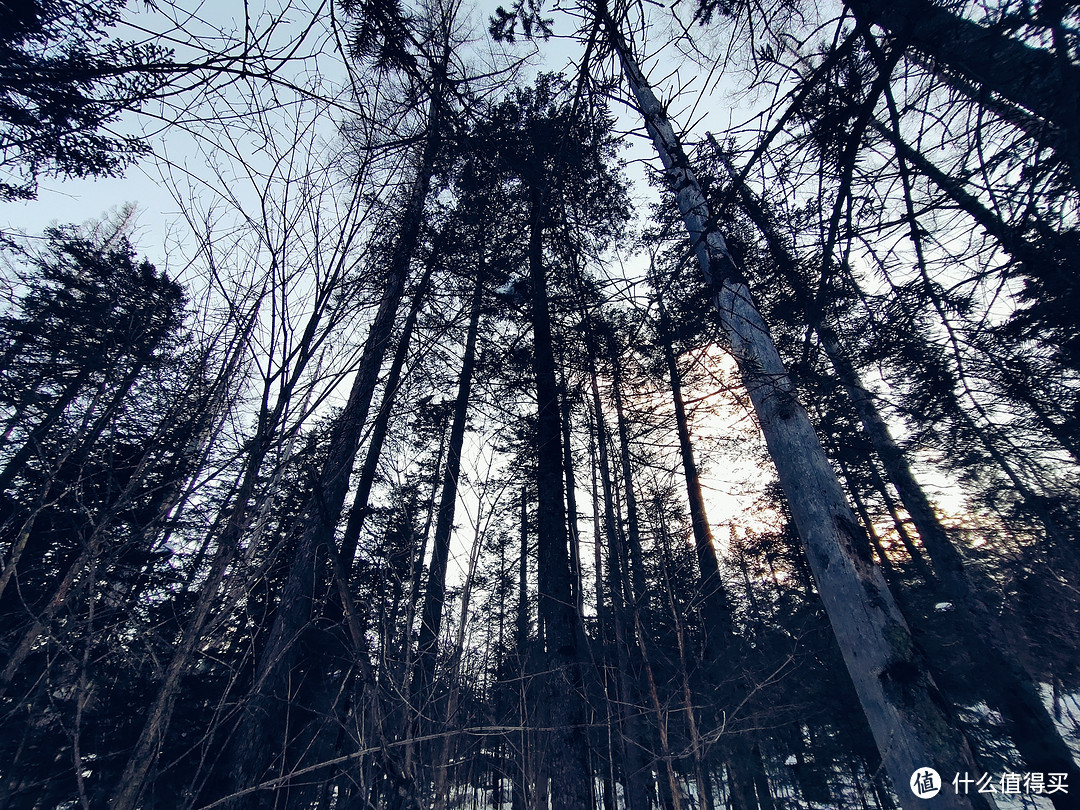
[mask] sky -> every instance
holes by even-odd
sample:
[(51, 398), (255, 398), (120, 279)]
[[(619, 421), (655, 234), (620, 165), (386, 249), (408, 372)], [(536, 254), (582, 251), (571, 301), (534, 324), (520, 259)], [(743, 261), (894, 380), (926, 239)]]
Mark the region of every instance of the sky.
[[(0, 229), (35, 233), (52, 224), (83, 223), (135, 203), (138, 210), (137, 245), (152, 258), (162, 259), (167, 241), (175, 235), (180, 208), (177, 197), (190, 196), (190, 186), (199, 186), (203, 194), (225, 194), (240, 161), (258, 164), (262, 152), (254, 142), (230, 143), (230, 136), (243, 128), (245, 112), (255, 100), (258, 82), (228, 81), (229, 76), (202, 71), (177, 81), (178, 91), (133, 113), (126, 113), (108, 127), (112, 134), (141, 137), (153, 152), (125, 169), (122, 176), (84, 179), (42, 176), (37, 200), (6, 203), (0, 206)], [(329, 48), (324, 48), (325, 27), (321, 21), (326, 5), (302, 0), (290, 6), (285, 2), (208, 2), (196, 0), (157, 0), (153, 5), (131, 2), (113, 36), (127, 42), (150, 42), (172, 48), (177, 63), (203, 63), (220, 58), (244, 47), (245, 28), (252, 30), (247, 38), (259, 44), (278, 66), (275, 77), (317, 94), (342, 83), (344, 74)], [(285, 107), (296, 105), (300, 96), (283, 90), (273, 94)], [(324, 123), (327, 138), (336, 131), (329, 116)], [(307, 102), (303, 115), (313, 115), (319, 105)], [(219, 115), (227, 120), (218, 127), (210, 122)], [(324, 77), (319, 71), (341, 73)]]
[[(141, 135), (154, 152), (126, 170), (122, 177), (91, 179), (41, 177), (38, 199), (5, 204), (0, 212), (0, 229), (35, 233), (54, 223), (85, 222), (131, 203), (137, 204), (145, 249), (152, 253), (177, 218), (178, 204), (171, 186), (181, 184), (185, 172), (200, 181), (216, 181), (206, 173), (211, 159), (227, 163), (235, 159), (219, 128), (206, 126), (213, 115), (243, 107), (249, 87), (242, 85), (211, 93), (186, 91), (162, 105), (149, 104), (140, 113), (126, 115), (112, 127), (116, 133)], [(202, 59), (200, 49), (215, 48), (221, 40), (242, 40), (245, 27), (270, 52), (284, 55), (291, 46), (301, 46), (276, 76), (324, 96), (346, 80), (343, 65), (332, 49), (326, 29), (326, 3), (310, 0), (245, 3), (235, 0), (220, 3), (172, 1), (156, 3), (154, 10), (134, 3), (115, 32), (121, 39), (162, 42), (174, 48), (177, 61)], [(694, 132), (724, 131), (730, 123), (747, 115), (735, 113), (730, 96), (722, 100), (716, 92), (720, 78), (715, 68), (691, 61), (684, 43), (671, 41), (649, 56), (650, 74), (666, 98), (679, 97), (672, 111), (677, 121), (693, 125)], [(548, 42), (520, 43), (511, 50), (515, 57), (531, 56), (523, 75), (552, 69), (572, 75), (582, 49), (572, 36), (575, 19), (554, 9), (555, 36)], [(628, 171), (637, 186), (644, 185), (643, 160), (655, 160), (650, 146), (644, 139), (636, 113), (617, 101), (611, 105), (626, 135)], [(465, 16), (476, 40), (472, 46), (478, 64), (490, 58), (485, 23), (497, 2), (475, 5)], [(326, 140), (334, 136), (334, 115), (326, 115)], [(242, 154), (244, 161), (259, 157), (257, 148)], [(283, 103), (294, 103), (286, 90), (279, 88)], [(669, 40), (673, 33), (669, 30), (655, 40)], [(308, 103), (308, 116), (318, 106)]]
[[(37, 234), (51, 224), (96, 220), (133, 203), (137, 211), (134, 244), (160, 267), (182, 275), (192, 260), (191, 230), (181, 214), (185, 207), (211, 219), (259, 209), (260, 180), (270, 189), (280, 165), (274, 160), (287, 152), (293, 138), (305, 137), (331, 151), (341, 113), (279, 84), (273, 92), (280, 105), (267, 131), (253, 125), (249, 112), (258, 92), (266, 93), (266, 86), (242, 81), (211, 92), (192, 90), (119, 121), (118, 131), (144, 133), (154, 153), (128, 169), (122, 178), (75, 180), (42, 177), (37, 201), (6, 203), (0, 211), (0, 230)], [(137, 5), (118, 30), (122, 38), (164, 41), (176, 49), (176, 59), (199, 59), (198, 47), (214, 48), (220, 41), (246, 39), (287, 60), (275, 77), (323, 99), (335, 96), (347, 75), (326, 28), (326, 5), (315, 0), (289, 4), (284, 0), (248, 4), (233, 2), (160, 2), (155, 10)], [(665, 9), (650, 25), (646, 68), (662, 99), (672, 100), (670, 115), (698, 141), (709, 131), (719, 136), (754, 119), (754, 108), (773, 99), (736, 90), (747, 81), (736, 61), (708, 60), (695, 50)], [(717, 528), (729, 522), (752, 525), (745, 514), (753, 505), (745, 489), (759, 486), (765, 476), (745, 460), (714, 464), (705, 483), (710, 511)], [(553, 9), (555, 38), (539, 45), (522, 44), (512, 52), (519, 57), (535, 52), (524, 73), (558, 69), (571, 75), (580, 55), (580, 46), (572, 37), (575, 19)], [(645, 165), (657, 163), (652, 148), (641, 132), (638, 115), (622, 102), (625, 90), (618, 90), (611, 106), (618, 118), (617, 128), (625, 131), (627, 170), (639, 199), (655, 199), (656, 190), (647, 186)], [(477, 39), (473, 47), (475, 65), (490, 60), (485, 21), (497, 2), (476, 6), (467, 15)], [(719, 54), (729, 53), (723, 25), (708, 30), (692, 29), (697, 48)], [(710, 417), (712, 431), (720, 436), (747, 417), (735, 410), (729, 417)], [(644, 259), (639, 257), (613, 272), (644, 276)], [(688, 28), (691, 5), (685, 2), (675, 10)], [(938, 494), (949, 490), (945, 480)]]

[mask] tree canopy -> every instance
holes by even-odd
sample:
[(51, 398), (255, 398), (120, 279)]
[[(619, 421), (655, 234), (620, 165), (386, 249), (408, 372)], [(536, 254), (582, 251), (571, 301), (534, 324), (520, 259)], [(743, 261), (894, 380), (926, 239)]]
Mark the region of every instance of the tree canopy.
[[(9, 206), (36, 196), (38, 178), (120, 177), (135, 159), (159, 163), (180, 211), (164, 244), (140, 229), (135, 210), (0, 240), (0, 808), (94, 808), (632, 810), (1080, 807), (1080, 614), (1077, 270), (1079, 10), (1066, 2), (702, 2), (669, 6), (612, 0), (490, 8), (378, 0), (241, 9), (233, 21), (177, 3), (0, 2), (0, 194)], [(162, 121), (161, 136), (130, 125), (139, 112)]]

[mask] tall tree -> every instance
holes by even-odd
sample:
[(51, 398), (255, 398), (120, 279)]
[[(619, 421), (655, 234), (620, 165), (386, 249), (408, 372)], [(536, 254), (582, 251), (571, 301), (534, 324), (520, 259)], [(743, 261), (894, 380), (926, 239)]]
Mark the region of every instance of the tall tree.
[[(520, 204), (528, 238), (526, 254), (537, 412), (536, 424), (538, 509), (539, 612), (553, 679), (551, 688), (575, 697), (583, 688), (581, 665), (584, 655), (581, 619), (575, 608), (568, 548), (567, 520), (563, 482), (562, 435), (550, 294), (549, 245), (563, 224), (573, 220), (583, 231), (575, 235), (560, 230), (557, 238), (606, 240), (624, 212), (622, 183), (612, 166), (614, 146), (606, 110), (586, 110), (570, 99), (562, 79), (542, 75), (534, 89), (521, 90), (491, 111), (503, 169), (521, 184)], [(578, 697), (552, 705), (557, 733), (551, 770), (553, 799), (558, 807), (582, 807), (590, 801), (591, 783), (584, 730), (584, 709)]]
[[(1043, 704), (1037, 686), (1017, 660), (1016, 653), (1003, 643), (1009, 634), (976, 593), (965, 566), (965, 562), (939, 520), (934, 509), (855, 368), (843, 350), (838, 333), (807, 304), (807, 319), (817, 333), (826, 355), (839, 378), (888, 477), (896, 489), (929, 554), (942, 589), (942, 596), (948, 598), (958, 611), (965, 626), (964, 636), (975, 645), (974, 656), (993, 668), (989, 678), (992, 704), (1009, 719), (1014, 740), (1029, 769), (1080, 775), (1068, 747)], [(751, 217), (766, 237), (775, 262), (795, 290), (795, 296), (808, 303), (813, 295), (805, 290), (799, 293), (800, 275), (795, 269), (796, 263), (761, 204), (743, 185), (736, 190)], [(1055, 794), (1055, 805), (1075, 806), (1073, 799)], [(729, 174), (737, 180), (737, 173), (728, 165)]]
[[(332, 428), (329, 452), (311, 496), (304, 509), (304, 531), (298, 543), (273, 624), (257, 662), (250, 695), (232, 741), (233, 790), (246, 797), (239, 806), (258, 806), (275, 799), (254, 792), (269, 765), (265, 743), (266, 725), (272, 715), (269, 706), (278, 699), (290, 700), (290, 673), (300, 654), (298, 640), (308, 634), (308, 644), (354, 645), (358, 656), (368, 655), (355, 623), (343, 640), (317, 629), (320, 606), (332, 586), (347, 607), (350, 600), (342, 576), (334, 532), (345, 502), (354, 460), (382, 365), (421, 230), (425, 206), (448, 119), (445, 92), (450, 59), (450, 43), (439, 37), (443, 29), (453, 27), (449, 18), (434, 26), (430, 53), (425, 55), (428, 86), (427, 108), (419, 128), (419, 152), (415, 157), (412, 179), (404, 195), (399, 224), (390, 253), (381, 297), (345, 407)], [(310, 688), (317, 707), (303, 738), (283, 747), (285, 762), (294, 757), (294, 746), (303, 761), (324, 756), (330, 738), (322, 715), (331, 710), (336, 693), (325, 668), (316, 667)], [(395, 765), (387, 764), (397, 778), (404, 778)], [(411, 792), (405, 784), (398, 785), (404, 792)]]
[[(14, 311), (0, 321), (7, 382), (3, 406), (9, 421), (6, 486), (0, 498), (0, 545), (3, 549), (0, 605), (5, 631), (0, 640), (4, 739), (19, 740), (0, 781), (0, 798), (11, 800), (61, 801), (66, 792), (95, 797), (116, 774), (110, 758), (131, 732), (131, 717), (125, 709), (153, 679), (144, 662), (154, 648), (152, 626), (168, 619), (150, 594), (179, 585), (173, 550), (159, 545), (176, 492), (185, 484), (210, 412), (205, 357), (200, 351), (184, 349), (185, 292), (180, 285), (137, 256), (129, 238), (129, 221), (102, 223), (94, 229), (56, 228), (48, 233), (41, 248), (21, 255), (23, 292)], [(47, 678), (67, 690), (65, 700), (52, 700), (41, 676), (51, 670), (57, 644), (75, 652), (74, 665)], [(86, 758), (103, 760), (100, 779), (86, 780), (79, 764)], [(66, 752), (74, 770), (52, 767), (58, 752)], [(24, 775), (35, 771), (48, 775), (36, 783)]]

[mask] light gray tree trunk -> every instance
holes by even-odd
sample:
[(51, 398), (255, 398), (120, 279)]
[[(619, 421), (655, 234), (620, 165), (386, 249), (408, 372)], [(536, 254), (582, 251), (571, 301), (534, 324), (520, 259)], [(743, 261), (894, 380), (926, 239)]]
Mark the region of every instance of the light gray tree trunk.
[[(931, 767), (944, 774), (977, 770), (965, 739), (951, 727), (936, 687), (916, 652), (909, 629), (869, 553), (867, 543), (789, 379), (768, 329), (731, 257), (709, 205), (663, 107), (648, 84), (618, 26), (610, 16), (603, 0), (596, 7), (663, 165), (701, 269), (714, 295), (714, 302), (767, 443), (834, 632), (885, 765), (905, 809), (927, 807), (908, 787), (914, 771)], [(986, 806), (979, 796), (953, 795), (949, 785), (933, 800), (935, 808), (969, 808)]]

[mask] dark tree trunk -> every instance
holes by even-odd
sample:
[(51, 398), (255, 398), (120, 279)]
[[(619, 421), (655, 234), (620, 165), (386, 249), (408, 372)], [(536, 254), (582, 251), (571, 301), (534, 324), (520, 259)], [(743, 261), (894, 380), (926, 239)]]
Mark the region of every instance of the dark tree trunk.
[(512, 810), (527, 810), (529, 797), (529, 736), (526, 730), (528, 717), (524, 695), (530, 684), (528, 678), (529, 643), (531, 623), (528, 595), (528, 537), (527, 492), (523, 485), (520, 497), (520, 526), (518, 576), (518, 601), (516, 615), (515, 640), (518, 681), (518, 723), (520, 730), (516, 748), (518, 756), (512, 771), (512, 791), (511, 798)]
[[(640, 712), (636, 709), (637, 697), (630, 671), (627, 603), (631, 598), (628, 593), (624, 599), (626, 578), (622, 576), (621, 530), (616, 514), (608, 449), (608, 439), (600, 397), (591, 337), (587, 334), (586, 341), (590, 354), (590, 373), (599, 462), (599, 475), (603, 491), (605, 536), (608, 564), (608, 595), (610, 602), (616, 660), (616, 690), (618, 697), (620, 735), (618, 745), (624, 778), (626, 810), (648, 810), (652, 803), (650, 798), (651, 764), (644, 747), (645, 731)], [(596, 575), (601, 576), (599, 566)]]
[(618, 347), (613, 331), (609, 330), (606, 334), (606, 343), (612, 370), (612, 394), (616, 412), (616, 424), (619, 441), (620, 456), (625, 497), (626, 519), (628, 536), (629, 554), (628, 559), (631, 589), (628, 593), (628, 598), (637, 609), (645, 593), (646, 585), (642, 553), (637, 501), (633, 480), (633, 471), (627, 419), (622, 394), (623, 382), (623, 369)]
[(678, 438), (701, 582), (700, 586), (704, 605), (704, 620), (707, 634), (706, 649), (714, 651), (728, 644), (733, 634), (730, 602), (725, 585), (721, 577), (713, 538), (705, 509), (697, 467), (695, 462), (681, 386), (681, 378), (671, 340), (670, 326), (662, 300), (658, 293), (657, 299), (660, 321), (660, 334), (675, 413)]
[(377, 474), (378, 464), (389, 426), (398, 386), (411, 343), (412, 334), (422, 306), (436, 262), (434, 255), (429, 261), (421, 278), (417, 284), (390, 368), (387, 373), (382, 400), (372, 428), (365, 459), (357, 479), (357, 485), (341, 545), (340, 556), (346, 571), (352, 573), (357, 546), (364, 522), (368, 514), (368, 500)]
[(90, 369), (83, 369), (56, 400), (40, 421), (30, 432), (23, 444), (8, 460), (0, 474), (0, 493), (6, 490), (29, 461), (35, 451), (39, 450), (41, 441), (48, 432), (60, 419), (67, 408), (83, 390), (83, 386), (90, 376)]
[(156, 697), (148, 712), (139, 738), (131, 753), (110, 805), (115, 810), (132, 810), (136, 807), (168, 727), (179, 688), (213, 610), (221, 607), (216, 601), (224, 575), (235, 554), (239, 542), (247, 523), (249, 504), (267, 448), (265, 437), (259, 436), (252, 444), (252, 450), (247, 461), (242, 481), (223, 531), (217, 542), (217, 547), (206, 580), (203, 584), (192, 616), (161, 680)]
[(531, 202), (529, 247), (529, 262), (532, 293), (532, 320), (534, 339), (534, 366), (537, 400), (537, 458), (538, 512), (537, 516), (539, 612), (549, 665), (551, 720), (555, 729), (550, 767), (554, 782), (551, 794), (553, 810), (579, 810), (590, 806), (592, 801), (591, 781), (588, 772), (588, 748), (584, 728), (584, 710), (580, 699), (582, 684), (580, 641), (583, 635), (574, 605), (569, 560), (563, 485), (561, 422), (545, 268), (543, 262), (541, 189), (533, 188)]
[(566, 492), (566, 500), (568, 520), (568, 534), (571, 583), (573, 591), (575, 608), (579, 617), (584, 615), (584, 605), (583, 582), (580, 554), (580, 540), (578, 528), (578, 515), (576, 497), (576, 487), (571, 440), (571, 416), (564, 379), (561, 386), (562, 391), (561, 404), (563, 457)]
[[(735, 635), (730, 603), (720, 572), (701, 492), (681, 389), (681, 379), (670, 338), (670, 327), (662, 301), (658, 296), (661, 337), (675, 412), (682, 459), (702, 588), (706, 637), (705, 658), (730, 669), (731, 663), (741, 659), (739, 638)], [(733, 792), (736, 803), (751, 808), (752, 797), (745, 792), (745, 787), (752, 783), (752, 772), (749, 768), (749, 741), (738, 731), (727, 743), (731, 756), (728, 769), (735, 785)], [(725, 671), (720, 675), (726, 685), (723, 702), (725, 709), (745, 705), (749, 688), (738, 671)]]

